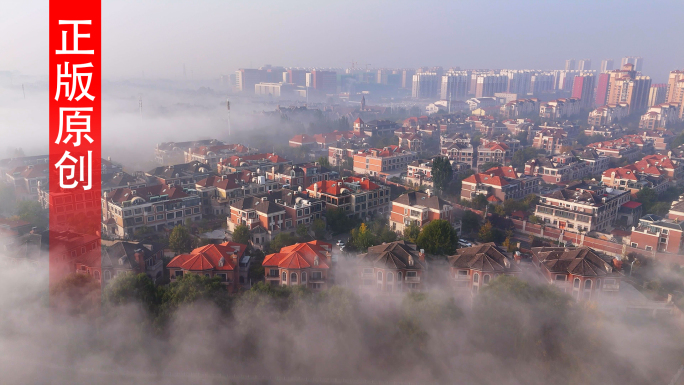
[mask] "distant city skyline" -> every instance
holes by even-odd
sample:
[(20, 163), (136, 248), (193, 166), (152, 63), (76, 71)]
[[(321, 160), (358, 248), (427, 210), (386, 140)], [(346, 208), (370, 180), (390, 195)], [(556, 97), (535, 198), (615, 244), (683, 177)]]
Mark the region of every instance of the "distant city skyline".
[[(267, 64), (295, 67), (347, 68), (354, 60), (360, 67), (416, 68), (422, 66), (434, 66), (470, 68), (563, 69), (567, 58), (590, 59), (596, 64), (610, 57), (617, 65), (624, 56), (644, 57), (644, 73), (662, 82), (671, 70), (684, 67), (684, 51), (674, 49), (663, 36), (680, 36), (684, 27), (677, 19), (677, 8), (684, 11), (684, 3), (672, 1), (652, 1), (648, 6), (616, 7), (608, 2), (558, 2), (552, 7), (532, 1), (498, 3), (487, 6), (480, 2), (430, 3), (413, 1), (321, 3), (298, 1), (223, 2), (207, 0), (190, 3), (172, 2), (160, 6), (158, 2), (122, 0), (117, 1), (105, 0), (103, 4), (103, 77), (113, 79), (146, 76), (152, 78), (181, 78), (185, 66), (187, 77), (214, 78), (232, 73), (239, 68), (257, 67)], [(13, 37), (1, 41), (0, 71), (20, 71), (26, 75), (47, 75), (47, 0), (35, 0), (8, 4), (0, 19), (0, 34)], [(644, 21), (658, 19), (658, 28), (640, 28)]]

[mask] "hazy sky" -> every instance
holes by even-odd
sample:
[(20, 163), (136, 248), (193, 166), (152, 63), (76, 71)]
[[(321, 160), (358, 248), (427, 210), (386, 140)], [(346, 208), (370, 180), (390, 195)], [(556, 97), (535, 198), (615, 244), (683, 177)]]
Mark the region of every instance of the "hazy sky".
[[(259, 66), (265, 63), (292, 66), (346, 67), (354, 60), (362, 67), (369, 63), (374, 67), (460, 66), (464, 68), (562, 68), (566, 58), (590, 58), (594, 69), (598, 68), (601, 59), (643, 55), (645, 73), (662, 82), (670, 70), (684, 67), (684, 51), (678, 42), (684, 34), (684, 25), (680, 19), (684, 6), (682, 0), (664, 1), (534, 1), (526, 0), (506, 1), (301, 1), (297, 0), (279, 1), (158, 1), (104, 0), (103, 5), (103, 76), (112, 79), (142, 76), (164, 78), (181, 77), (186, 64), (188, 77), (213, 78), (232, 72), (238, 67)], [(0, 15), (0, 70), (20, 71), (30, 75), (47, 75), (47, 31), (48, 1), (23, 1), (6, 2)]]

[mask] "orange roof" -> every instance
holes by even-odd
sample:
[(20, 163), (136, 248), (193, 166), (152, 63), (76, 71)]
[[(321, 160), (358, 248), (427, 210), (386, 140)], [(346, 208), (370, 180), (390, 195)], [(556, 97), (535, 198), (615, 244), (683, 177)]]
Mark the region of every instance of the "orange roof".
[[(329, 269), (330, 263), (328, 255), (332, 249), (332, 244), (319, 241), (312, 241), (305, 243), (299, 243), (289, 246), (281, 248), (280, 252), (265, 256), (264, 260), (261, 264), (265, 267), (276, 267), (290, 269), (299, 269), (313, 267), (324, 269)], [(317, 259), (319, 264), (314, 263)]]
[(500, 199), (493, 195), (492, 195), (487, 198), (487, 201), (492, 202), (502, 202), (501, 199)]
[(474, 174), (463, 180), (463, 182), (478, 183), (496, 186), (505, 186), (509, 184), (506, 180), (499, 176), (491, 176), (488, 174), (482, 173)]
[(494, 167), (489, 169), (485, 171), (485, 175), (486, 174), (502, 177), (513, 178), (517, 179), (519, 177), (518, 176), (513, 167), (509, 166), (504, 167), (500, 166), (501, 167)]
[(306, 134), (299, 134), (301, 135), (296, 135), (289, 140), (290, 142), (299, 143), (311, 143), (315, 142), (315, 138)]
[(361, 189), (366, 191), (378, 189), (380, 186), (366, 178), (352, 177), (348, 177), (340, 180), (322, 180), (307, 187), (307, 191), (314, 191), (314, 186), (317, 186), (318, 192), (336, 196), (341, 194), (341, 189), (351, 189), (344, 184), (349, 183), (357, 183), (360, 185)]
[(210, 270), (231, 271), (236, 268), (246, 249), (246, 245), (233, 242), (226, 242), (219, 245), (210, 244), (196, 249), (188, 254), (182, 254), (175, 257), (168, 263), (167, 267), (174, 268), (179, 268), (186, 271), (205, 271)]

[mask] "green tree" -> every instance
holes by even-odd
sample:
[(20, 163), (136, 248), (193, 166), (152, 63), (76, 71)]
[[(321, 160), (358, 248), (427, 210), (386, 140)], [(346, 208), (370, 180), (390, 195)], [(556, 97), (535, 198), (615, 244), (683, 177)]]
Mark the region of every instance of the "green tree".
[[(637, 198), (636, 200), (641, 203), (645, 206), (649, 206), (655, 203), (658, 199), (658, 195), (654, 189), (646, 187), (636, 193)], [(649, 211), (645, 211), (645, 213), (647, 212)]]
[(453, 175), (453, 170), (451, 165), (449, 159), (445, 157), (440, 156), (434, 158), (431, 171), (433, 182), (435, 187), (441, 191), (445, 191), (452, 179)]
[(168, 314), (182, 305), (187, 305), (199, 300), (203, 300), (216, 301), (219, 294), (222, 289), (220, 281), (218, 277), (209, 278), (199, 274), (187, 273), (180, 278), (176, 280), (166, 288), (161, 290), (162, 310)]
[(341, 208), (336, 208), (327, 210), (326, 214), (327, 222), (334, 234), (344, 233), (348, 232), (355, 227), (355, 220), (347, 216), (347, 212)]
[(420, 248), (425, 249), (428, 253), (436, 255), (450, 255), (454, 253), (457, 247), (458, 241), (457, 232), (449, 222), (445, 220), (434, 220), (424, 226), (417, 239), (417, 244)]
[(150, 227), (146, 226), (142, 226), (135, 231), (133, 237), (136, 239), (141, 239), (148, 235), (152, 234), (154, 232), (153, 231)]
[(376, 243), (375, 237), (372, 233), (368, 228), (364, 222), (359, 227), (351, 231), (349, 243), (359, 250), (364, 251), (368, 249), (368, 247), (375, 245)]
[(46, 228), (48, 225), (48, 212), (42, 208), (39, 202), (35, 201), (20, 201), (17, 206), (17, 214), (19, 218), (25, 221), (30, 223), (35, 226), (41, 228)]
[(473, 232), (477, 232), (480, 228), (480, 221), (481, 219), (479, 215), (469, 210), (465, 210), (461, 219), (461, 230), (463, 234), (468, 234)]
[(485, 223), (480, 229), (478, 233), (478, 240), (485, 243), (489, 242), (493, 242), (495, 237), (492, 225), (489, 221), (486, 221)]
[(523, 169), (527, 161), (536, 157), (538, 153), (538, 150), (532, 147), (526, 147), (515, 152), (512, 158), (511, 165), (515, 168)]
[(280, 252), (281, 248), (295, 244), (298, 240), (298, 238), (294, 236), (289, 233), (281, 232), (274, 237), (269, 246), (270, 253), (275, 253)]
[(139, 303), (146, 307), (152, 313), (159, 304), (156, 288), (148, 275), (143, 273), (137, 274), (130, 273), (117, 275), (115, 279), (111, 280), (104, 290), (104, 302), (110, 305), (125, 305), (131, 303)]
[(303, 224), (299, 224), (296, 229), (296, 233), (299, 238), (301, 239), (308, 238), (308, 228)]
[(328, 157), (322, 156), (317, 159), (317, 161), (320, 166), (327, 167), (329, 168), (330, 167), (330, 163), (329, 162)]
[(472, 204), (474, 208), (479, 209), (483, 209), (487, 206), (488, 202), (486, 196), (482, 194), (477, 194), (472, 200)]
[(403, 236), (405, 240), (412, 243), (416, 243), (421, 230), (420, 226), (414, 221), (412, 221), (409, 225), (405, 227), (403, 232)]
[(492, 168), (502, 166), (501, 163), (497, 162), (487, 162), (483, 164), (479, 167), (479, 168), (481, 172), (484, 172)]
[(192, 238), (189, 233), (186, 227), (181, 225), (177, 225), (172, 231), (169, 237), (169, 247), (177, 253), (181, 253), (190, 252), (192, 245)]
[(87, 274), (74, 273), (68, 275), (51, 287), (50, 288), (50, 304), (55, 308), (66, 313), (74, 315), (96, 315), (101, 299), (101, 290), (100, 283), (91, 276)]
[(325, 238), (326, 232), (326, 225), (325, 221), (319, 218), (320, 219), (316, 219), (312, 222), (311, 229), (313, 230), (315, 238), (318, 240), (322, 240)]
[(251, 237), (249, 229), (246, 225), (241, 224), (241, 225), (236, 226), (233, 232), (232, 237), (232, 241), (240, 244), (249, 245), (250, 239)]

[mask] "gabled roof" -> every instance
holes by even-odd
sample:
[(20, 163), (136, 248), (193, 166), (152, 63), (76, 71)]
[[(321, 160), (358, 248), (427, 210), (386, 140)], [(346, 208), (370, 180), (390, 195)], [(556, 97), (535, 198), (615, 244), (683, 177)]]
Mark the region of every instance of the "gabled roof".
[(379, 268), (400, 269), (423, 270), (427, 268), (426, 262), (420, 260), (420, 256), (415, 244), (404, 242), (406, 241), (398, 241), (390, 243), (369, 247), (367, 253), (358, 256), (360, 263), (374, 266)]
[(306, 243), (299, 243), (289, 246), (281, 248), (280, 252), (268, 255), (264, 259), (262, 263), (263, 267), (277, 267), (287, 269), (300, 269), (314, 267), (318, 269), (330, 269), (330, 253), (332, 249), (332, 244), (320, 241), (311, 241)]
[(184, 192), (182, 188), (165, 185), (161, 184), (162, 185), (156, 185), (137, 188), (133, 189), (129, 188), (120, 188), (112, 191), (108, 194), (108, 198), (110, 201), (120, 203), (125, 201), (129, 201), (135, 198), (141, 198), (147, 202), (151, 196), (168, 195), (168, 199), (176, 199), (190, 196)]
[(245, 252), (247, 246), (245, 245), (233, 242), (226, 242), (219, 245), (210, 244), (196, 249), (190, 253), (176, 256), (167, 265), (168, 268), (179, 268), (186, 271), (205, 271), (209, 270), (228, 271), (232, 271), (237, 267)]
[(429, 195), (426, 193), (416, 191), (412, 191), (401, 195), (392, 202), (396, 203), (411, 206), (423, 206), (432, 209), (437, 210), (441, 210), (447, 205), (451, 205), (450, 203), (442, 199), (435, 195)]
[(108, 247), (106, 249), (102, 256), (102, 267), (117, 267), (129, 269), (139, 269), (138, 262), (135, 257), (136, 251), (141, 251), (144, 255), (144, 260), (151, 258), (155, 253), (159, 251), (161, 246), (157, 244), (144, 245), (139, 243), (119, 241)]
[(617, 276), (620, 273), (614, 272), (609, 259), (604, 259), (592, 249), (587, 247), (563, 248), (559, 247), (541, 247), (532, 249), (533, 253), (542, 265), (551, 273), (570, 274), (578, 276), (589, 277)]
[(491, 176), (488, 174), (482, 173), (474, 174), (463, 180), (463, 182), (468, 182), (477, 184), (478, 183), (495, 186), (505, 186), (509, 184), (505, 179), (499, 176)]
[(502, 249), (501, 249), (493, 243), (486, 243), (484, 244), (466, 248), (457, 249), (457, 253), (449, 258), (449, 263), (453, 268), (466, 269), (471, 269), (483, 272), (500, 273), (517, 273), (521, 271), (517, 264), (511, 262)]
[(484, 174), (487, 174), (501, 177), (517, 179), (519, 177), (518, 176), (513, 167), (509, 166), (500, 166), (498, 167), (493, 167), (485, 171)]

